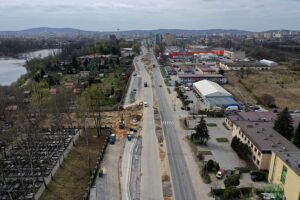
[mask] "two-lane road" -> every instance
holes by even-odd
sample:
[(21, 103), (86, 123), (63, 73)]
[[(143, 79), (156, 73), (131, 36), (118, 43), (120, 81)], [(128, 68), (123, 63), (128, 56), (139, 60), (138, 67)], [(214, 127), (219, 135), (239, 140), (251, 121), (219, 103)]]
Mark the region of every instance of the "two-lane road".
[[(189, 172), (187, 166), (186, 162), (185, 157), (181, 148), (177, 131), (175, 125), (174, 120), (175, 120), (173, 111), (172, 110), (172, 106), (168, 103), (166, 90), (160, 85), (164, 85), (164, 81), (160, 73), (159, 67), (153, 68), (153, 81), (155, 85), (155, 90), (161, 116), (163, 127), (165, 137), (168, 151), (168, 157), (169, 163), (172, 179), (173, 188), (175, 195), (175, 200), (195, 200), (196, 198), (194, 188), (192, 184)], [(157, 64), (156, 59), (152, 56), (152, 60), (156, 66)]]

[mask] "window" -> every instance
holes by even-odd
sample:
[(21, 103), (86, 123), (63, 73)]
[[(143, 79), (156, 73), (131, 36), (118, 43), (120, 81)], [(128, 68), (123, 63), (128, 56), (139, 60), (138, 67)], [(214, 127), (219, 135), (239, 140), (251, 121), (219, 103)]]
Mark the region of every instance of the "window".
[(281, 177), (280, 181), (284, 184), (286, 180), (287, 173), (287, 169), (286, 166), (283, 166), (282, 173), (281, 172)]
[(255, 146), (254, 151), (257, 152), (257, 148)]
[(256, 159), (255, 155), (254, 157), (253, 155), (253, 161), (257, 160)]
[(258, 156), (261, 156), (261, 152), (258, 152)]
[(253, 148), (253, 144), (251, 144), (251, 148)]
[(259, 159), (258, 161), (257, 159), (256, 164), (259, 165), (260, 163)]

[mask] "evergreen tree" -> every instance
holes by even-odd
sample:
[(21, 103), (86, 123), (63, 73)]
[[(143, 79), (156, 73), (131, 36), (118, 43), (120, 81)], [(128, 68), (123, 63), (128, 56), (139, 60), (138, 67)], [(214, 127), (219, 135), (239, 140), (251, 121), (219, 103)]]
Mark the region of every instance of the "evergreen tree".
[(274, 129), (278, 132), (283, 136), (289, 140), (291, 140), (293, 133), (293, 127), (292, 123), (293, 123), (291, 116), (288, 111), (288, 108), (285, 108), (278, 116), (274, 124)]
[(210, 138), (208, 129), (206, 123), (206, 121), (205, 121), (203, 116), (202, 116), (200, 121), (197, 126), (196, 126), (194, 130), (195, 130), (195, 134), (194, 132), (191, 137), (192, 140), (201, 144), (203, 144), (207, 143), (207, 142)]
[(296, 146), (299, 148), (300, 148), (300, 121), (299, 123), (295, 133), (294, 141), (293, 142), (295, 145)]

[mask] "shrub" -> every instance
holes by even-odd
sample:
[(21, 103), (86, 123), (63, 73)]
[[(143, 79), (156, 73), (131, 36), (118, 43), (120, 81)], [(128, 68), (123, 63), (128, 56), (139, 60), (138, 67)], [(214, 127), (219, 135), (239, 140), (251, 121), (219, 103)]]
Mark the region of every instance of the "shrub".
[(204, 159), (204, 155), (202, 153), (198, 152), (197, 157), (199, 161), (203, 161)]
[(232, 176), (228, 176), (224, 181), (224, 184), (226, 188), (230, 187), (231, 186), (238, 186), (240, 184), (239, 177), (240, 176), (234, 175), (230, 175)]
[(201, 175), (203, 182), (207, 184), (211, 183), (211, 179), (210, 178), (209, 173), (205, 166), (201, 169)]
[(237, 188), (233, 186), (231, 186), (229, 187), (224, 190), (224, 194), (223, 195), (224, 199), (228, 200), (239, 199), (240, 195), (240, 190)]
[(219, 164), (218, 162), (211, 160), (210, 160), (204, 165), (206, 166), (204, 166), (207, 171), (210, 172), (216, 172), (220, 169)]

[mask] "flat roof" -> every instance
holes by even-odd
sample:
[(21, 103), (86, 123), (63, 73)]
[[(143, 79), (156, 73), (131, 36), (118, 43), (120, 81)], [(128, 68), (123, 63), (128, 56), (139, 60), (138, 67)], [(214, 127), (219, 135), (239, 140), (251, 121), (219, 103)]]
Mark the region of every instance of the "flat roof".
[(292, 168), (295, 173), (297, 173), (298, 176), (300, 176), (300, 151), (292, 152), (276, 151), (273, 152), (287, 165)]
[(235, 101), (233, 97), (206, 97), (206, 98), (210, 103), (213, 106), (222, 106), (235, 105), (239, 106), (238, 102)]
[(289, 141), (276, 131), (273, 128), (274, 125), (273, 122), (256, 122), (240, 120), (236, 120), (232, 122), (234, 123), (239, 127), (240, 127), (243, 132), (252, 143), (261, 151), (279, 151), (279, 150), (288, 152), (299, 151), (299, 149)]
[(180, 78), (207, 78), (205, 77), (210, 78), (223, 78), (224, 76), (220, 74), (181, 74), (177, 76)]
[(232, 120), (243, 120), (257, 122), (263, 121), (268, 122), (272, 121), (272, 122), (277, 118), (277, 114), (269, 111), (255, 112), (256, 111), (247, 112), (241, 111), (243, 112), (238, 112), (233, 115), (227, 116)]

